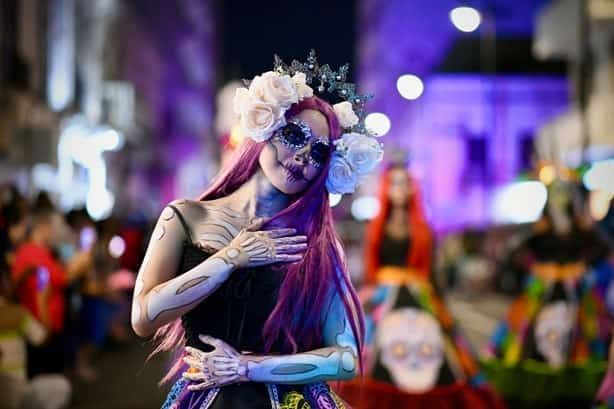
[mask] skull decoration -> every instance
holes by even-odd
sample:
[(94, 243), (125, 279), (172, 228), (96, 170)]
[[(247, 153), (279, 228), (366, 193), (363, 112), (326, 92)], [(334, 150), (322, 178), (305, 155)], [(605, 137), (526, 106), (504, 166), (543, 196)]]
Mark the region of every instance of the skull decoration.
[(388, 313), (378, 325), (376, 335), (376, 346), (379, 352), (382, 365), (388, 370), (396, 386), (408, 392), (424, 392), (430, 390), (435, 384), (444, 359), (443, 352), (443, 339), (440, 327), (436, 320), (430, 315), (415, 308), (401, 308)]
[(558, 301), (547, 305), (541, 310), (537, 317), (535, 333), (535, 338), (537, 349), (545, 358), (550, 366), (557, 368), (561, 366), (565, 363), (569, 340), (572, 329), (574, 309), (567, 303), (563, 301)]

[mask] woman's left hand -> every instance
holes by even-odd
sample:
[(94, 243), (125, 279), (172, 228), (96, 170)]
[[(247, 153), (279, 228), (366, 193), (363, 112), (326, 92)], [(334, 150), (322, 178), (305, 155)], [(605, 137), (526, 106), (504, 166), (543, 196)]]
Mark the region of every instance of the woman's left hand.
[(210, 352), (204, 352), (198, 349), (190, 347), (185, 348), (187, 354), (184, 358), (184, 362), (190, 365), (190, 369), (183, 373), (183, 378), (190, 381), (195, 382), (201, 381), (201, 383), (195, 384), (188, 386), (189, 391), (195, 391), (202, 390), (213, 387), (217, 387), (243, 381), (248, 381), (247, 374), (247, 365), (241, 354), (232, 347), (223, 341), (209, 336), (199, 335), (199, 339), (204, 343), (213, 346), (214, 350)]

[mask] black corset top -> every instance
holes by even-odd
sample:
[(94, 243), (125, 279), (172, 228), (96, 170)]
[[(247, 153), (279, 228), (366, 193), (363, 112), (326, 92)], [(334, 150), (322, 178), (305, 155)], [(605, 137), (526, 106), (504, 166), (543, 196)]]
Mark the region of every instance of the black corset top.
[[(273, 270), (270, 266), (256, 268), (240, 269), (232, 272), (227, 280), (216, 290), (193, 309), (182, 316), (182, 323), (186, 338), (186, 345), (205, 350), (211, 349), (199, 340), (198, 335), (202, 334), (221, 339), (229, 344), (239, 351), (247, 351), (255, 353), (263, 353), (265, 343), (262, 335), (262, 331), (267, 320), (274, 308), (278, 298), (278, 292), (282, 278), (282, 272)], [(191, 244), (186, 243), (180, 267), (182, 273), (188, 271), (201, 263), (211, 255)], [(281, 342), (274, 342), (271, 352), (282, 353)]]
[(384, 233), (380, 247), (380, 255), (379, 264), (382, 266), (394, 266), (407, 267), (407, 259), (411, 240), (409, 236), (400, 239), (391, 237)]
[[(206, 335), (223, 340), (240, 352), (262, 353), (266, 352), (281, 353), (283, 344), (279, 339), (274, 342), (270, 351), (265, 351), (265, 341), (262, 336), (264, 326), (277, 303), (279, 290), (283, 277), (283, 272), (268, 266), (253, 268), (239, 269), (232, 272), (224, 283), (194, 308), (182, 316), (182, 324), (186, 339), (186, 345), (210, 352), (212, 347), (202, 343), (198, 337), (201, 334)], [(184, 246), (179, 269), (180, 275), (199, 265), (212, 255), (194, 245), (190, 229), (182, 215), (175, 206), (169, 205), (179, 218), (188, 238)]]

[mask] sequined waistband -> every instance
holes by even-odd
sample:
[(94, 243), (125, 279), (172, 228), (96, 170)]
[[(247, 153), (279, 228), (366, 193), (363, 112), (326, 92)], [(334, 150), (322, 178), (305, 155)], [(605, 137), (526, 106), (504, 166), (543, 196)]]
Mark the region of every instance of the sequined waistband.
[[(325, 382), (316, 383), (303, 385), (299, 388), (285, 385), (266, 384), (266, 388), (270, 399), (272, 409), (350, 409), (329, 387)], [(192, 392), (188, 390), (189, 381), (180, 378), (173, 386), (167, 397), (162, 409), (209, 409), (220, 392), (221, 388), (212, 388), (204, 391)]]

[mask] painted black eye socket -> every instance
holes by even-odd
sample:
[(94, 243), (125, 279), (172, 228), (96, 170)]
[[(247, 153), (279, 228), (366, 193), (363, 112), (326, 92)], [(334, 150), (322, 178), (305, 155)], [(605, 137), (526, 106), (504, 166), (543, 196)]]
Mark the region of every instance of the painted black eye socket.
[(330, 154), (330, 149), (329, 145), (323, 142), (318, 141), (313, 143), (310, 150), (310, 155), (312, 160), (319, 166), (323, 165), (327, 161)]
[(291, 147), (296, 149), (305, 146), (307, 141), (308, 137), (304, 132), (302, 128), (298, 125), (293, 123), (289, 123), (280, 130), (280, 138), (282, 138), (283, 142), (287, 144)]

